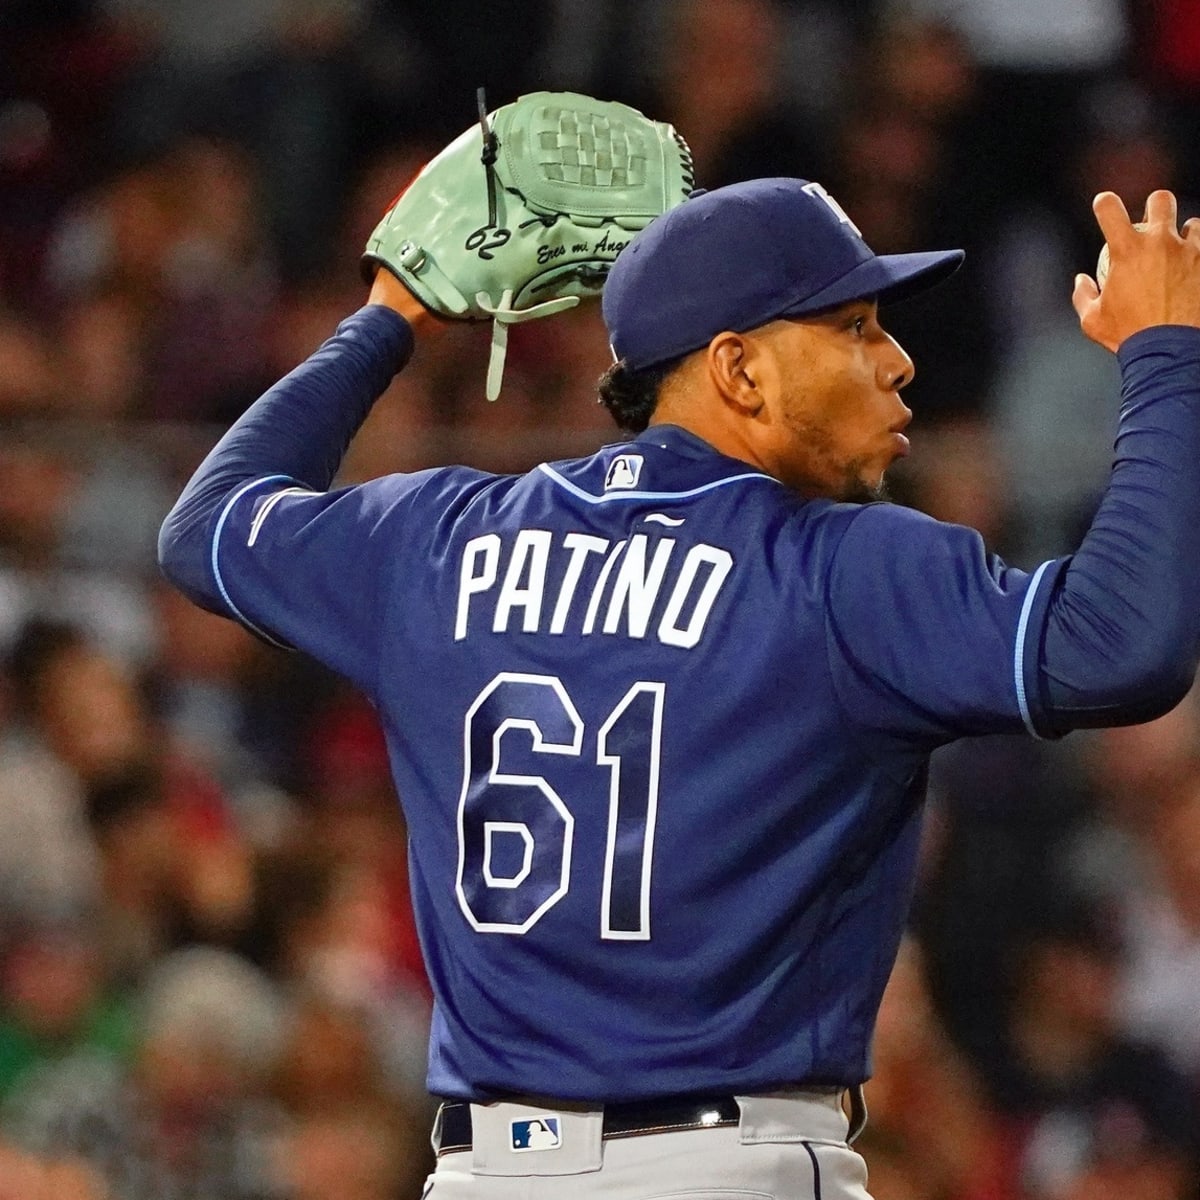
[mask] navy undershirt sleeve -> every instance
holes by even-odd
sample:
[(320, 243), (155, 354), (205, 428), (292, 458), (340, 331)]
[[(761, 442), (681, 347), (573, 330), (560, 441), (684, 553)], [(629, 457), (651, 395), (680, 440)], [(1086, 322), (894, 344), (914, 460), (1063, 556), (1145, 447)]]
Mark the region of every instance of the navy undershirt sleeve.
[(1088, 533), (1060, 577), (1039, 638), (1044, 707), (1055, 730), (1145, 721), (1170, 710), (1192, 685), (1200, 652), (1200, 328), (1165, 326), (1142, 331), (1126, 340), (1117, 352), (1122, 374), (1122, 403), (1111, 479)]

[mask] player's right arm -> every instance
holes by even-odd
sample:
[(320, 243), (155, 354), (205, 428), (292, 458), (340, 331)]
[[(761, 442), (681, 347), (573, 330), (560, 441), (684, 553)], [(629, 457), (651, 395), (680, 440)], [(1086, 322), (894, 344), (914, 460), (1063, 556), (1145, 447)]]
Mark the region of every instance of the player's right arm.
[(411, 539), (422, 523), (411, 521), (413, 504), (430, 472), (392, 476), (357, 487), (329, 490), (350, 441), (377, 399), (413, 353), (416, 330), (429, 331), (441, 325), (387, 270), (379, 270), (367, 305), (346, 319), (315, 353), (273, 386), (240, 417), (201, 464), (161, 526), (158, 558), (165, 576), (199, 606), (237, 620), (267, 640), (303, 649), (371, 691), (377, 666), (376, 636), (384, 618), (388, 583), (396, 568), (396, 529)]

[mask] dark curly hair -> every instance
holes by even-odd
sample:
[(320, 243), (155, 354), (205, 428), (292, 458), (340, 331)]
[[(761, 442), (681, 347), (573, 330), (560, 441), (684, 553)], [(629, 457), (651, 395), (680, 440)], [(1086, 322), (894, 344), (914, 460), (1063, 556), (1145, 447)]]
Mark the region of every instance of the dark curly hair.
[(631, 369), (624, 360), (617, 361), (603, 375), (598, 382), (599, 400), (607, 409), (622, 430), (636, 434), (646, 430), (658, 402), (661, 385), (682, 361), (682, 356), (639, 370)]

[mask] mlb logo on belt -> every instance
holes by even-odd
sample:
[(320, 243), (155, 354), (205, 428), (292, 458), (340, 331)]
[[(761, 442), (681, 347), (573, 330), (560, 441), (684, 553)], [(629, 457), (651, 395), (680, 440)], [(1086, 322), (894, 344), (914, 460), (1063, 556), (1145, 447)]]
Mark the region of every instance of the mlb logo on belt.
[(611, 463), (606, 474), (604, 486), (606, 490), (628, 490), (637, 487), (644, 460), (640, 454), (619, 454)]
[(560, 1116), (551, 1114), (510, 1121), (510, 1144), (513, 1152), (523, 1152), (556, 1149), (562, 1146), (560, 1123)]

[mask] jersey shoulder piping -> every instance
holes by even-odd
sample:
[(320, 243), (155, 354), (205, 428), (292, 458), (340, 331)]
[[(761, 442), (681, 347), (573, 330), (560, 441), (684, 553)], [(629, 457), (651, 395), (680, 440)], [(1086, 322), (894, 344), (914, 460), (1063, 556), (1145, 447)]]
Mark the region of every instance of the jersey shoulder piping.
[(1039, 587), (1043, 577), (1054, 560), (1050, 560), (1041, 564), (1034, 573), (1025, 595), (1019, 617), (1015, 640), (1013, 661), (1014, 671), (1014, 680), (1019, 711), (1023, 722), (1029, 734), (1038, 740), (1044, 740), (1035, 727), (1027, 696), (1024, 675), (1024, 662), (1029, 621)]
[[(228, 590), (220, 568), (219, 553), (221, 538), (227, 519), (237, 501), (249, 491), (264, 484), (282, 482), (300, 485), (300, 481), (285, 475), (271, 475), (250, 480), (237, 489), (227, 500), (220, 513), (213, 533), (210, 554), (210, 565), (222, 599), (237, 620), (252, 632), (273, 646), (286, 650), (293, 650), (290, 645), (275, 638), (249, 618), (234, 602)], [(286, 491), (310, 490), (301, 486)], [(253, 539), (257, 539), (257, 527), (253, 531)]]
[(780, 485), (780, 480), (760, 472), (747, 472), (721, 478), (695, 488), (674, 492), (664, 492), (629, 490), (614, 491), (598, 495), (591, 494), (565, 478), (546, 463), (541, 463), (537, 469), (576, 498), (593, 505), (620, 501), (649, 500), (676, 501), (693, 498), (729, 484), (749, 480), (760, 480)]

